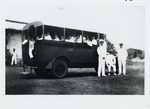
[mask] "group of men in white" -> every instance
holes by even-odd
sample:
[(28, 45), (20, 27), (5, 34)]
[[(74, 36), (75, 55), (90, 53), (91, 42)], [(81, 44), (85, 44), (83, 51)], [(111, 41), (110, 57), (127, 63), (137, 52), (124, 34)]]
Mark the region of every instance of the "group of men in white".
[[(115, 75), (117, 74), (116, 71), (116, 58), (112, 53), (112, 52), (111, 50), (108, 54), (107, 52), (107, 48), (105, 43), (106, 43), (105, 41), (101, 39), (99, 42), (99, 47), (97, 48), (98, 58), (98, 75), (99, 77), (104, 76), (106, 76), (105, 71), (105, 63), (107, 66), (109, 74), (111, 72), (111, 68), (112, 68)], [(123, 47), (123, 43), (120, 43), (119, 45), (119, 49), (117, 51), (118, 62), (119, 70), (119, 74), (117, 75), (126, 75), (126, 64), (127, 54), (127, 50)]]

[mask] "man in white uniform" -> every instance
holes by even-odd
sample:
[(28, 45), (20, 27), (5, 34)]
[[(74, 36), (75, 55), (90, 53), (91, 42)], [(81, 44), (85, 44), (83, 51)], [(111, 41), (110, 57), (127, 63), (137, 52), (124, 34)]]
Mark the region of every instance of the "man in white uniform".
[(12, 58), (11, 65), (14, 65), (14, 62), (16, 66), (17, 62), (17, 52), (16, 52), (14, 47), (12, 54)]
[(119, 75), (124, 74), (122, 75), (126, 75), (126, 60), (128, 53), (127, 55), (127, 51), (124, 47), (123, 49), (123, 43), (118, 44), (120, 45), (120, 48), (118, 50), (118, 56), (119, 70)]
[[(116, 59), (114, 55), (113, 55), (111, 50), (109, 55), (109, 52), (106, 57), (106, 64), (108, 68), (108, 72), (110, 73), (111, 72), (111, 68), (113, 68), (113, 72), (117, 72), (116, 71)], [(114, 73), (114, 74), (115, 74), (116, 73)]]
[(98, 74), (99, 78), (101, 76), (106, 76), (105, 73), (105, 63), (106, 53), (106, 49), (104, 45), (104, 40), (100, 40), (99, 43), (100, 41), (100, 45), (97, 49), (98, 57)]

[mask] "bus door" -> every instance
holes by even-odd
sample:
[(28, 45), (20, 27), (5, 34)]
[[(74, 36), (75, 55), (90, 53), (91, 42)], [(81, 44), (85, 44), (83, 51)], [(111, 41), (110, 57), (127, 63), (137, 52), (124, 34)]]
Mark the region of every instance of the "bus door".
[(31, 60), (33, 57), (34, 42), (35, 40), (35, 27), (33, 26), (29, 26), (31, 27), (27, 30), (23, 31), (23, 39), (22, 48), (23, 58), (24, 64), (29, 65), (31, 65)]
[(23, 36), (22, 49), (22, 55), (24, 64), (27, 64), (29, 59), (30, 59), (29, 56), (29, 47), (28, 34), (28, 30), (24, 30), (23, 32)]

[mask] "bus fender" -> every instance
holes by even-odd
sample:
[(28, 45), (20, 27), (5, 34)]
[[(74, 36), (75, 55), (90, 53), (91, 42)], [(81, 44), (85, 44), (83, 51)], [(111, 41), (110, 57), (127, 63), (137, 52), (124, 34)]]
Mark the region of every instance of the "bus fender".
[(46, 66), (46, 69), (52, 69), (52, 62), (48, 62), (50, 63)]
[(52, 69), (54, 62), (58, 59), (62, 59), (68, 62), (66, 63), (69, 64), (69, 62), (70, 62), (68, 57), (64, 56), (59, 56), (57, 57), (51, 62), (49, 62), (49, 63), (46, 67), (46, 69)]

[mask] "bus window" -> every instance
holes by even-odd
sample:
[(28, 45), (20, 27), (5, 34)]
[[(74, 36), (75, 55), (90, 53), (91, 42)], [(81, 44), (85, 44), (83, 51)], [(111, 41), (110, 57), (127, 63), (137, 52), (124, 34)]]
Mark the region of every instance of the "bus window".
[(98, 45), (97, 41), (98, 37), (98, 34), (93, 32), (91, 32), (83, 31), (84, 36), (83, 37), (83, 43), (86, 43), (90, 46), (97, 46)]
[(82, 43), (82, 35), (80, 34), (78, 35), (76, 41), (77, 39), (77, 43)]
[(36, 31), (35, 33), (35, 27), (34, 26), (30, 26), (29, 31), (29, 39), (32, 40), (36, 40), (36, 33), (35, 35)]
[(71, 29), (66, 29), (65, 34), (66, 32), (65, 41), (68, 42), (72, 42), (76, 43), (74, 42), (81, 43), (82, 43), (82, 34), (81, 36), (82, 32), (83, 31)]
[(52, 38), (49, 32), (44, 35), (46, 41), (47, 40), (52, 40)]
[(38, 26), (37, 28), (36, 26), (36, 36), (37, 40), (43, 40), (43, 27), (42, 26)]
[(76, 38), (75, 34), (73, 35), (67, 35), (65, 41), (68, 42), (73, 42), (71, 43), (76, 42)]
[(64, 41), (65, 39), (63, 35), (60, 37), (60, 41)]
[(104, 39), (102, 40), (106, 39), (106, 35), (104, 34), (100, 34), (100, 39)]
[(60, 41), (60, 40), (57, 34), (54, 35), (54, 40), (56, 41)]
[[(65, 29), (58, 27), (50, 26), (44, 25), (44, 31), (47, 35), (47, 32), (51, 38), (48, 38), (54, 41), (61, 41), (59, 40), (63, 41), (63, 37), (62, 37), (64, 33), (63, 29), (64, 30)], [(45, 40), (47, 40), (46, 35), (45, 36)]]
[(93, 36), (92, 37), (92, 45), (97, 45), (97, 38)]
[(87, 35), (83, 37), (83, 43), (88, 43), (86, 44), (92, 47), (92, 41), (90, 40), (88, 35)]

